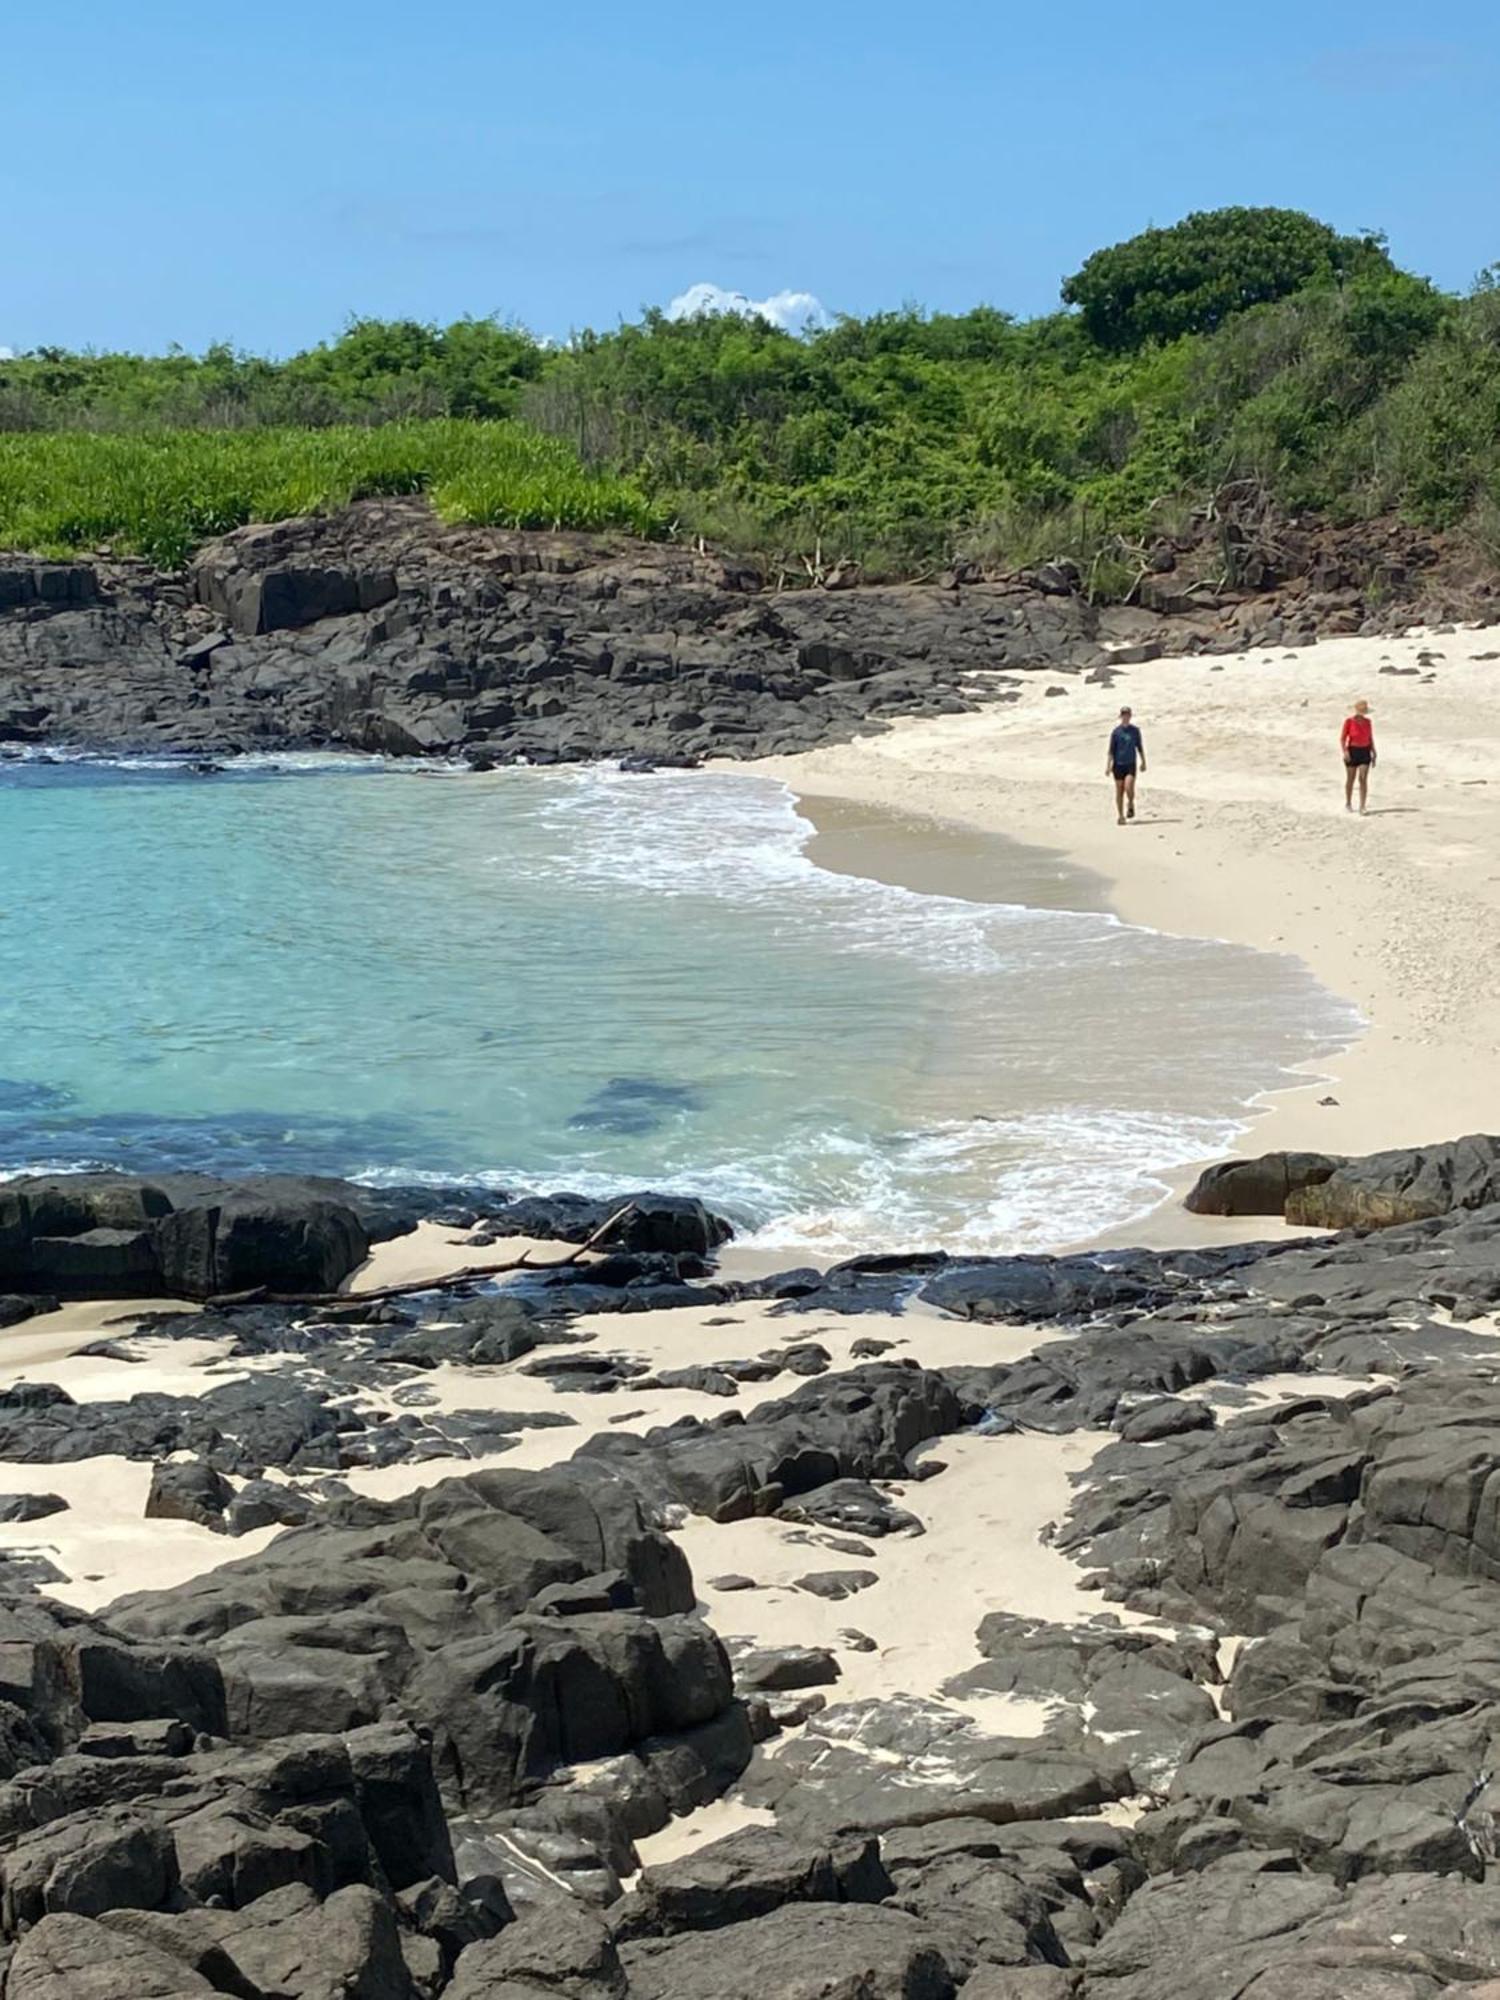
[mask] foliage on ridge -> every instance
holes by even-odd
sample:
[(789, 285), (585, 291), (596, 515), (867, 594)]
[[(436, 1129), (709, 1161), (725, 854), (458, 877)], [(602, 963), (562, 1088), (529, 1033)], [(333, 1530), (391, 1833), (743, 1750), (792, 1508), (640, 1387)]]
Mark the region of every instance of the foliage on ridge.
[(1123, 550), (1177, 531), (1229, 481), (1254, 481), (1276, 505), (1350, 520), (1397, 509), (1426, 526), (1464, 526), (1500, 560), (1500, 294), (1492, 276), (1460, 299), (1396, 268), (1377, 236), (1346, 236), (1294, 211), (1230, 208), (1096, 252), (1063, 287), (1071, 309), (1024, 323), (989, 305), (959, 315), (908, 309), (849, 319), (801, 339), (754, 318), (643, 319), (548, 348), (515, 326), (476, 318), (445, 327), (358, 320), (339, 338), (278, 363), (215, 346), (201, 356), (35, 353), (0, 362), (0, 541), (65, 548), (108, 538), (168, 560), (222, 526), (279, 512), (340, 505), (356, 493), (429, 490), (448, 518), (702, 534), (791, 571), (853, 556), (875, 573), (916, 574), (961, 556), (1010, 565), (1065, 554), (1084, 560), (1099, 590), (1124, 585)]

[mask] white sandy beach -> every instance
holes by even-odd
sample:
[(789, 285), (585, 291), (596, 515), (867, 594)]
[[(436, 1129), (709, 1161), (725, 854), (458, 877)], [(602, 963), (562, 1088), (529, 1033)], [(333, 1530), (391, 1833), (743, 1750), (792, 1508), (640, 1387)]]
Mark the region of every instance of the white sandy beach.
[[(1105, 878), (1112, 908), (1127, 922), (1299, 955), (1327, 988), (1356, 1004), (1369, 1025), (1349, 1049), (1321, 1063), (1308, 1087), (1275, 1093), (1256, 1113), (1244, 1147), (1362, 1152), (1500, 1126), (1500, 1015), (1492, 999), (1500, 917), (1500, 633), (1483, 629), (1389, 639), (1342, 638), (1298, 651), (1167, 660), (1122, 667), (1112, 688), (1043, 672), (1023, 676), (1015, 703), (900, 725), (879, 736), (753, 767), (792, 786), (816, 825), (821, 801), (860, 801), (921, 820), (955, 822), (1046, 847)], [(1135, 824), (1119, 829), (1104, 768), (1107, 736), (1121, 705), (1132, 705), (1148, 751)], [(1358, 696), (1371, 700), (1379, 754), (1367, 818), (1345, 813), (1337, 732)], [(1121, 1062), (1129, 1062), (1129, 1003), (1121, 1001)]]

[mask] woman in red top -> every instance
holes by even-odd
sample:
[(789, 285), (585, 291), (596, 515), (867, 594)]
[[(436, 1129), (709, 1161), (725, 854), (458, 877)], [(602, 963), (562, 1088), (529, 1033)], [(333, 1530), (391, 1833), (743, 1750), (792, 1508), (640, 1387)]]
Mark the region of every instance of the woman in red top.
[(1369, 714), (1369, 703), (1362, 699), (1355, 703), (1353, 713), (1344, 721), (1340, 739), (1346, 773), (1345, 782), (1345, 810), (1353, 810), (1353, 794), (1357, 779), (1359, 792), (1359, 810), (1362, 815), (1367, 807), (1369, 777), (1376, 760), (1373, 727)]

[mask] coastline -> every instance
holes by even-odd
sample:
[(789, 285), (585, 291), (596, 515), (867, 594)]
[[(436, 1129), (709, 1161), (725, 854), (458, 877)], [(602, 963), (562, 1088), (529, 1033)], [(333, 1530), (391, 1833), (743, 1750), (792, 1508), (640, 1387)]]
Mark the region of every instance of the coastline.
[[(1500, 948), (1500, 781), (1488, 778), (1497, 731), (1483, 722), (1495, 682), (1493, 631), (1477, 630), (1393, 639), (1336, 639), (1295, 652), (1161, 660), (1117, 669), (1112, 686), (1072, 677), (1063, 700), (1028, 682), (1013, 704), (911, 723), (848, 744), (737, 768), (786, 783), (816, 830), (809, 857), (839, 867), (850, 807), (875, 807), (933, 827), (999, 835), (1044, 851), (1033, 866), (1098, 882), (1103, 905), (1131, 924), (1298, 956), (1327, 990), (1357, 1006), (1366, 1026), (1345, 1049), (1306, 1065), (1307, 1082), (1272, 1091), (1247, 1111), (1242, 1149), (1363, 1153), (1500, 1125), (1500, 1046), (1485, 965)], [(1368, 690), (1382, 752), (1366, 820), (1343, 812), (1336, 730), (1348, 703)], [(1149, 757), (1135, 825), (1115, 826), (1101, 749), (1119, 706), (1129, 701), (1144, 729)], [(1179, 1204), (1198, 1166), (1169, 1177), (1173, 1191), (1158, 1211), (1092, 1243), (1227, 1240), (1243, 1226), (1188, 1217)], [(958, 848), (961, 877), (972, 876), (973, 849)], [(1257, 1237), (1276, 1233), (1264, 1218), (1251, 1218)]]

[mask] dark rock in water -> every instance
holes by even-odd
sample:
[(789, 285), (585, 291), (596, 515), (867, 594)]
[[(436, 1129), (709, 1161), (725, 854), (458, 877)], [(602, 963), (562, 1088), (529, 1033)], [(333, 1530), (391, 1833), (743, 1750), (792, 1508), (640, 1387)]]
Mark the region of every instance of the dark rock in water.
[(649, 1077), (616, 1077), (600, 1088), (569, 1122), (575, 1128), (605, 1130), (624, 1135), (640, 1135), (655, 1132), (671, 1117), (701, 1108), (701, 1095), (689, 1086), (669, 1084)]
[(68, 1509), (69, 1502), (54, 1494), (25, 1493), (0, 1495), (0, 1522), (13, 1523), (27, 1523), (47, 1518)]
[(186, 1520), (222, 1532), (226, 1531), (225, 1511), (234, 1498), (233, 1490), (225, 1479), (210, 1466), (197, 1461), (160, 1463), (154, 1469), (145, 1511), (146, 1518)]
[(233, 1183), (177, 1173), (150, 1180), (123, 1174), (23, 1176), (0, 1187), (0, 1280), (22, 1287), (39, 1278), (52, 1290), (78, 1296), (176, 1296), (199, 1298), (263, 1287), (291, 1291), (331, 1291), (367, 1257), (370, 1243), (353, 1191), (341, 1183), (270, 1175)]
[(198, 551), (185, 577), (156, 574), (140, 563), (41, 564), (25, 556), (0, 561), (0, 736), (16, 741), (181, 749), (197, 764), (242, 749), (339, 746), (401, 756), (463, 756), (472, 768), (616, 757), (630, 770), (691, 768), (710, 756), (756, 756), (845, 739), (903, 715), (958, 711), (1007, 694), (994, 669), (1091, 667), (1107, 657), (1100, 633), (1117, 614), (1096, 610), (1080, 596), (978, 581), (958, 591), (931, 584), (865, 585), (773, 592), (750, 569), (675, 543), (634, 543), (622, 537), (443, 527), (422, 498), (369, 498), (334, 514), (242, 528)]
[(1320, 1185), (1345, 1163), (1338, 1155), (1281, 1151), (1246, 1160), (1234, 1160), (1205, 1169), (1183, 1201), (1190, 1212), (1214, 1215), (1283, 1215), (1289, 1196)]

